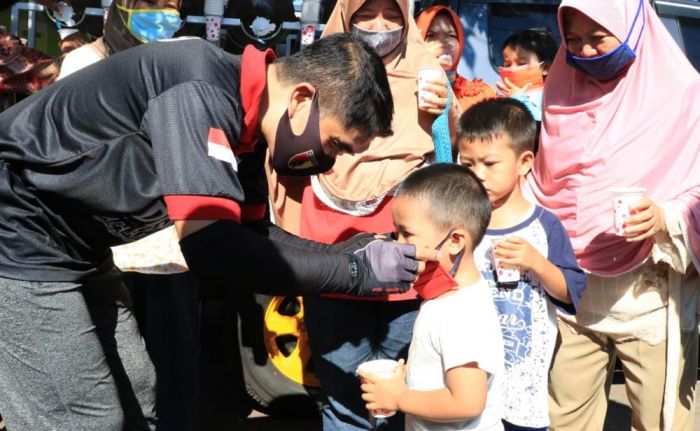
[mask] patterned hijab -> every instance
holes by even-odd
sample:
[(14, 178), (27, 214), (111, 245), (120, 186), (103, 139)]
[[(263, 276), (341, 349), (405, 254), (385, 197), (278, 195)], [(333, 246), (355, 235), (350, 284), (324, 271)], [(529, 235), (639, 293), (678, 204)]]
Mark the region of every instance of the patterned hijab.
[[(0, 29), (0, 95), (9, 96), (27, 96), (54, 82), (59, 70), (56, 63), (56, 59), (24, 45), (19, 38)], [(0, 110), (7, 107), (3, 106)]]

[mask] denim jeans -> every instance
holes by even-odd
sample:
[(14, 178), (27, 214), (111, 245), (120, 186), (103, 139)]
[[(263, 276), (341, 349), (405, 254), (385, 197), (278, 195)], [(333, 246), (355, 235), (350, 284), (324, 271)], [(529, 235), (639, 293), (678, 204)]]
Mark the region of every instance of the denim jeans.
[(415, 321), (420, 304), (419, 300), (389, 302), (363, 301), (313, 297), (306, 297), (304, 301), (304, 312), (315, 369), (321, 381), (323, 398), (322, 415), (324, 431), (383, 430), (404, 431), (404, 416), (400, 412), (388, 419), (371, 420), (361, 397), (360, 383), (355, 373), (358, 366), (365, 361), (376, 359), (406, 359)]

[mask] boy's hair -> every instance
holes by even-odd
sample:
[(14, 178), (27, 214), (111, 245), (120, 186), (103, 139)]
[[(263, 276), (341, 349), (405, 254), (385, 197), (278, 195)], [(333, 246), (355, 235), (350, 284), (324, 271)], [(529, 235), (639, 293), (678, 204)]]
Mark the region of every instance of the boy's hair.
[(534, 147), (536, 131), (536, 123), (531, 113), (523, 103), (511, 98), (496, 98), (479, 102), (471, 107), (461, 115), (457, 127), (457, 138), (458, 142), (462, 140), (469, 142), (480, 140), (490, 140), (497, 136), (504, 136), (508, 138), (511, 147), (518, 157), (525, 151), (533, 151)]
[(485, 189), (476, 176), (466, 167), (454, 164), (448, 164), (440, 163), (416, 170), (403, 180), (396, 191), (395, 198), (408, 197), (420, 201), (428, 216), (436, 228), (447, 231), (452, 228), (462, 228), (468, 231), (472, 242), (472, 251), (481, 241), (491, 218), (491, 204)]
[(280, 66), (280, 80), (289, 85), (307, 81), (319, 90), (319, 104), (322, 115), (337, 119), (347, 129), (357, 130), (364, 137), (389, 136), (393, 133), (391, 128), (394, 106), (385, 67), (381, 59), (374, 50), (357, 36), (350, 33), (339, 33), (321, 39), (304, 49), (290, 56), (277, 59), (274, 63)]
[(532, 28), (515, 32), (503, 43), (502, 50), (508, 47), (516, 51), (522, 50), (528, 52), (535, 53), (542, 62), (545, 69), (549, 68), (555, 56), (558, 49), (557, 43), (553, 36), (552, 32), (546, 27), (540, 27), (538, 28)]

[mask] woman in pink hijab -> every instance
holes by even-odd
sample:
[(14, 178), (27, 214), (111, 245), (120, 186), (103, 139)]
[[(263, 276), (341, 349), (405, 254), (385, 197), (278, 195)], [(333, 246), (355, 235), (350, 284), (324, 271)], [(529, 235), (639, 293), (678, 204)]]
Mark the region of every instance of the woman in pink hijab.
[[(634, 430), (692, 429), (692, 410), (697, 358), (697, 335), (698, 259), (700, 248), (700, 79), (646, 0), (562, 0), (558, 16), (563, 42), (551, 67), (544, 93), (544, 114), (540, 148), (528, 185), (535, 199), (557, 215), (567, 229), (581, 267), (591, 274), (576, 317), (559, 316), (560, 340), (550, 372), (550, 401), (551, 429), (602, 429), (607, 405), (605, 385), (616, 355), (623, 364)], [(623, 237), (615, 233), (612, 189), (619, 187), (643, 187), (646, 191), (625, 222)]]

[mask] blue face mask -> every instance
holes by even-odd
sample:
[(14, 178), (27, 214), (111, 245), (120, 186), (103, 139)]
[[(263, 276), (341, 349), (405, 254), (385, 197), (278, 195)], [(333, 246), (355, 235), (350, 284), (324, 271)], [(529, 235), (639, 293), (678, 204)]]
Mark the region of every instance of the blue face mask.
[[(629, 32), (624, 42), (614, 50), (601, 56), (591, 58), (577, 57), (567, 50), (566, 55), (566, 60), (568, 64), (585, 74), (597, 80), (602, 82), (610, 80), (616, 77), (628, 66), (636, 59), (636, 50), (644, 30), (643, 1), (645, 0), (640, 0), (639, 6), (636, 15)], [(629, 41), (637, 22), (642, 13), (642, 28), (635, 44), (634, 48), (630, 48)]]
[(182, 21), (178, 11), (171, 9), (129, 9), (116, 5), (119, 9), (127, 14), (126, 26), (133, 36), (143, 43), (172, 38), (176, 31), (180, 29)]

